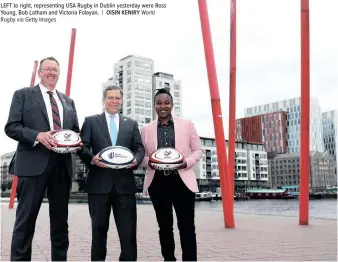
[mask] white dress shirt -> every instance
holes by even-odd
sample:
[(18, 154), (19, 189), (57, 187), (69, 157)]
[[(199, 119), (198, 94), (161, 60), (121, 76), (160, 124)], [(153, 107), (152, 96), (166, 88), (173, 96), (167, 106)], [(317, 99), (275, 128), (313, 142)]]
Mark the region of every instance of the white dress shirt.
[[(106, 110), (105, 112), (105, 116), (106, 120), (109, 133), (110, 135), (110, 118), (111, 114), (109, 114)], [(119, 130), (119, 114), (117, 113), (118, 114), (113, 114), (115, 123), (116, 123), (117, 133)], [(94, 162), (92, 161), (91, 160), (91, 164), (94, 165)]]
[[(105, 115), (106, 119), (109, 132), (110, 135), (110, 118), (111, 114), (110, 114), (106, 111), (105, 110)], [(118, 133), (119, 129), (119, 114), (117, 113), (115, 114), (113, 114), (114, 120), (116, 124), (117, 130)]]
[[(51, 104), (50, 99), (50, 95), (47, 93), (51, 90), (49, 90), (40, 83), (39, 85), (46, 107), (48, 117), (50, 126), (50, 129), (53, 130), (53, 121)], [(53, 90), (53, 96), (56, 101), (58, 107), (60, 118), (61, 123), (61, 127), (63, 127), (63, 107), (61, 102), (56, 92), (56, 90)]]

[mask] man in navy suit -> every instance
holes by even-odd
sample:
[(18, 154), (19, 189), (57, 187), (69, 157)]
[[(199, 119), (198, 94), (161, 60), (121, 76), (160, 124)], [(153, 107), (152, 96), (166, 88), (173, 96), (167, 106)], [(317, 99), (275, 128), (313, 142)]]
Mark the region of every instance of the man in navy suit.
[(79, 126), (74, 101), (55, 89), (59, 78), (60, 70), (58, 61), (53, 57), (48, 57), (40, 61), (38, 73), (41, 82), (36, 86), (19, 89), (14, 93), (5, 130), (5, 134), (18, 142), (17, 150), (15, 156), (14, 173), (18, 178), (17, 195), (19, 200), (16, 213), (16, 219), (13, 232), (11, 247), (11, 261), (31, 260), (32, 246), (32, 241), (34, 234), (36, 221), (46, 190), (49, 203), (51, 250), (51, 260), (56, 261), (66, 261), (69, 244), (68, 231), (68, 207), (72, 173), (72, 162), (70, 154), (58, 154), (51, 150), (55, 144), (52, 135), (56, 130), (67, 129), (79, 132)]
[[(89, 211), (92, 222), (92, 234), (91, 261), (105, 260), (107, 249), (107, 235), (111, 210), (113, 210), (113, 212), (121, 246), (120, 261), (137, 261), (136, 225), (137, 216), (136, 209), (136, 199), (135, 195), (136, 191), (135, 177), (133, 172), (143, 160), (144, 154), (144, 147), (142, 143), (139, 129), (136, 121), (119, 114), (120, 108), (122, 103), (123, 95), (119, 87), (115, 86), (109, 86), (103, 92), (103, 102), (105, 110), (102, 114), (86, 117), (81, 132), (81, 138), (83, 142), (83, 146), (82, 151), (79, 151), (79, 156), (89, 168), (89, 172), (86, 181), (85, 189), (88, 194)], [(126, 169), (117, 170), (109, 169), (105, 164), (101, 162), (98, 155), (101, 150), (107, 147), (116, 145), (130, 149), (133, 153), (136, 160)]]

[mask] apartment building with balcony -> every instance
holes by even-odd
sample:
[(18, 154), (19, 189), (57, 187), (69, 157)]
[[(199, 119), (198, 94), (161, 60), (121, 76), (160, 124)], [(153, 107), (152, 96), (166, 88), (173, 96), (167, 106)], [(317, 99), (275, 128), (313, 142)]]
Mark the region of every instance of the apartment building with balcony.
[[(268, 187), (268, 169), (267, 154), (262, 143), (256, 143), (240, 142), (236, 141), (235, 146), (235, 168), (234, 172), (235, 188), (266, 187)], [(201, 137), (201, 142), (203, 153), (202, 159), (196, 164), (194, 168), (198, 182), (201, 191), (215, 191), (217, 187), (220, 187), (219, 179), (220, 179), (218, 164), (218, 160), (216, 147), (216, 143), (214, 138)], [(228, 148), (228, 141), (226, 141), (226, 148)]]

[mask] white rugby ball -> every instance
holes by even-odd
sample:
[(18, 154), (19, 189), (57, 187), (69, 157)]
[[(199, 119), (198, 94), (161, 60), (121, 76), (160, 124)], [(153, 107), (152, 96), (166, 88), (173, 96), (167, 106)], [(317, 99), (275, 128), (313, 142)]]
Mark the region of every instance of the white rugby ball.
[(99, 156), (101, 158), (102, 158), (101, 162), (105, 164), (110, 168), (115, 169), (121, 169), (125, 168), (134, 161), (134, 155), (132, 151), (127, 148), (120, 146), (112, 146), (104, 149), (100, 151)]
[(59, 130), (52, 135), (56, 142), (57, 143), (55, 147), (52, 147), (52, 150), (58, 153), (75, 153), (77, 150), (81, 142), (81, 138), (78, 133), (75, 132), (71, 130), (67, 130), (65, 129), (63, 130)]
[(163, 170), (174, 170), (179, 168), (184, 162), (184, 157), (180, 152), (173, 148), (160, 148), (152, 153), (149, 157), (149, 163), (154, 169)]

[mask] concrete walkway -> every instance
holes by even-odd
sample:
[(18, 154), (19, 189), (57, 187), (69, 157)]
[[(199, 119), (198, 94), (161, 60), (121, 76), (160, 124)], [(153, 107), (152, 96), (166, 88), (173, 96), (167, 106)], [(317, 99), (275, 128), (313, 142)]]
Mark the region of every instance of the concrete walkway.
[[(198, 260), (203, 261), (236, 261), (240, 260), (251, 261), (337, 261), (337, 220), (310, 219), (310, 226), (299, 226), (297, 217), (284, 217), (248, 214), (235, 214), (236, 222), (236, 229), (224, 229), (222, 212), (218, 210), (206, 210), (196, 209), (196, 226), (198, 245)], [(69, 204), (69, 220), (70, 246), (68, 254), (68, 261), (90, 261), (91, 229), (87, 204)], [(158, 239), (158, 230), (155, 215), (151, 205), (138, 205), (138, 261), (163, 261), (160, 252), (160, 247)], [(38, 218), (33, 245), (32, 261), (50, 261), (50, 250), (49, 227), (48, 204), (43, 204)], [(15, 209), (8, 210), (8, 203), (2, 203), (1, 208), (1, 261), (9, 260), (11, 236), (15, 217)], [(114, 221), (112, 216), (108, 238), (108, 248), (107, 261), (117, 261), (119, 256), (119, 243)], [(177, 259), (181, 261), (181, 255), (178, 231), (175, 224), (176, 251)]]

